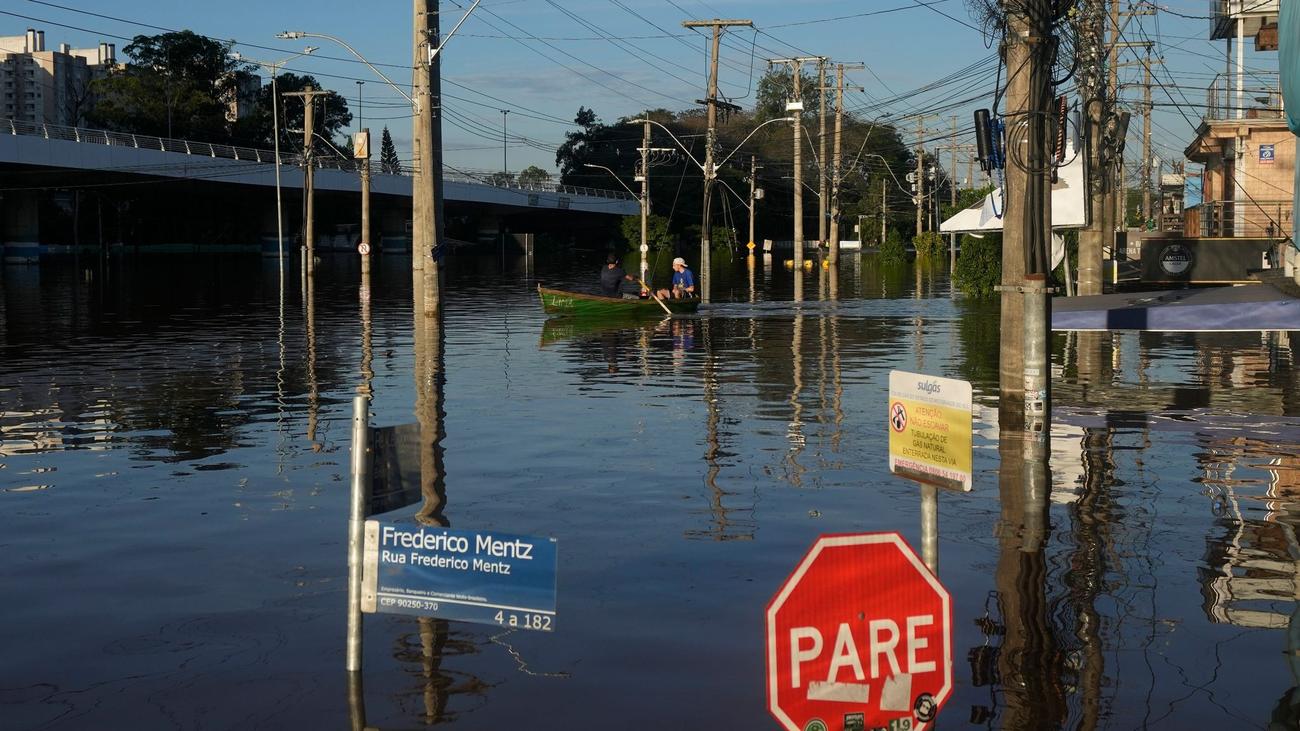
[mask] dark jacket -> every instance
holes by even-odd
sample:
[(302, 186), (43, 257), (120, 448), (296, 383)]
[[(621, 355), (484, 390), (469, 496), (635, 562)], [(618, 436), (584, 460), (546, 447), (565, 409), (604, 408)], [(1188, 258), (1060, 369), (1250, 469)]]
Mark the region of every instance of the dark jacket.
[(624, 279), (626, 275), (623, 269), (617, 265), (612, 268), (607, 266), (600, 271), (600, 290), (602, 295), (615, 297), (621, 295)]

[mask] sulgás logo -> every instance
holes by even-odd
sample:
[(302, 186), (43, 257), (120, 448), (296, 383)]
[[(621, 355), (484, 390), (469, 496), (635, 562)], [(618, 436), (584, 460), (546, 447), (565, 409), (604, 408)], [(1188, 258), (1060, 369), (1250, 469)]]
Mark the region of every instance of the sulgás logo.
[(1160, 266), (1168, 275), (1177, 275), (1182, 274), (1190, 268), (1193, 260), (1191, 249), (1181, 244), (1172, 244), (1163, 248), (1160, 254)]

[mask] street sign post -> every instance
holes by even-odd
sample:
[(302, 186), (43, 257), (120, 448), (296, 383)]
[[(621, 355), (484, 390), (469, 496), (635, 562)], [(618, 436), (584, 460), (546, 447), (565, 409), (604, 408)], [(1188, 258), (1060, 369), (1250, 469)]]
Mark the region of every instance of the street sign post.
[(970, 382), (893, 370), (890, 375), (890, 389), (888, 423), (889, 435), (889, 466), (892, 473), (919, 482), (965, 491), (972, 489), (972, 391)]
[(769, 711), (787, 731), (837, 731), (841, 729), (924, 731), (952, 692), (952, 626), (949, 594), (898, 533), (825, 535), (819, 538), (767, 606), (766, 622), (767, 694)]
[(373, 520), (366, 520), (361, 607), (366, 612), (411, 614), (540, 631), (555, 630), (557, 547), (556, 540), (486, 531), (461, 530)]

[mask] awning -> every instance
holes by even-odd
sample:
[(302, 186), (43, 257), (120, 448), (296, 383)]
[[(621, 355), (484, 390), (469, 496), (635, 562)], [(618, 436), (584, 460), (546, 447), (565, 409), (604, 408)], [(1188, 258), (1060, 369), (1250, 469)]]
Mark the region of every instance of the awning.
[(1300, 301), (1269, 285), (1249, 285), (1150, 292), (1123, 293), (1052, 299), (1052, 330), (1125, 330), (1183, 332), (1213, 332), (1291, 330), (1300, 329)]

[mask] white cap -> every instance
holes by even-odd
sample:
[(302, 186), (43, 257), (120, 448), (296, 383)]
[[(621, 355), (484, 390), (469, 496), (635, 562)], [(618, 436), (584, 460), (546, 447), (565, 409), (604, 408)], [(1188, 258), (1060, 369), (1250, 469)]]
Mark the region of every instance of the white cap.
[(673, 260), (672, 265), (677, 266), (679, 265), (685, 267), (687, 266), (685, 259), (680, 257), (678, 257)]

